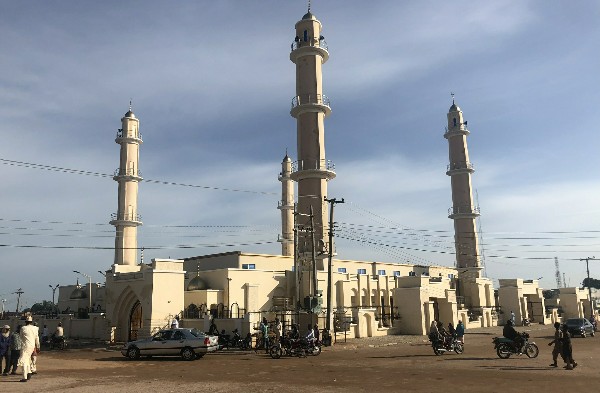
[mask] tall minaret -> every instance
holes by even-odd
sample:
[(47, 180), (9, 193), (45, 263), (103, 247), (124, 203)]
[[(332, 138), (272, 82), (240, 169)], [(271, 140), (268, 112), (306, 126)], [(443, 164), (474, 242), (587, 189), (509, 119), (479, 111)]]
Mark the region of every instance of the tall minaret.
[(454, 220), (455, 238), (456, 262), (459, 273), (459, 279), (462, 277), (470, 279), (480, 278), (482, 269), (479, 252), (476, 219), (479, 215), (479, 208), (474, 204), (471, 180), (471, 176), (474, 170), (469, 158), (466, 138), (469, 132), (461, 110), (455, 103), (453, 98), (453, 103), (447, 115), (448, 125), (444, 136), (449, 142), (449, 163), (446, 174), (451, 177), (452, 198), (453, 204), (448, 213), (448, 217)]
[[(296, 64), (296, 95), (292, 100), (291, 116), (297, 119), (297, 161), (293, 165), (291, 178), (298, 182), (297, 224), (306, 228), (310, 226), (309, 212), (312, 206), (314, 219), (314, 242), (318, 257), (316, 265), (317, 270), (324, 270), (322, 250), (328, 229), (323, 226), (327, 219), (327, 208), (324, 199), (327, 195), (327, 181), (335, 177), (334, 166), (325, 157), (324, 119), (331, 113), (329, 100), (322, 92), (322, 66), (329, 58), (327, 46), (321, 33), (321, 24), (311, 12), (309, 7), (308, 12), (295, 24), (296, 35), (291, 49), (290, 60)], [(298, 232), (298, 251), (303, 270), (310, 270), (311, 241), (309, 232)]]
[(138, 184), (142, 179), (138, 166), (139, 158), (139, 146), (142, 142), (142, 137), (139, 131), (139, 121), (132, 112), (130, 103), (130, 109), (121, 120), (122, 128), (118, 130), (115, 142), (120, 144), (120, 166), (115, 172), (113, 179), (118, 182), (118, 212), (112, 214), (110, 224), (116, 227), (114, 265), (137, 265), (137, 227), (142, 225), (141, 218), (137, 212)]
[(279, 240), (282, 244), (282, 255), (287, 256), (294, 256), (294, 249), (293, 245), (294, 239), (293, 227), (294, 223), (293, 211), (294, 207), (294, 185), (291, 177), (292, 163), (286, 151), (286, 154), (282, 162), (282, 170), (278, 178), (282, 185), (282, 197), (278, 204), (278, 208), (281, 212), (281, 230), (282, 232)]

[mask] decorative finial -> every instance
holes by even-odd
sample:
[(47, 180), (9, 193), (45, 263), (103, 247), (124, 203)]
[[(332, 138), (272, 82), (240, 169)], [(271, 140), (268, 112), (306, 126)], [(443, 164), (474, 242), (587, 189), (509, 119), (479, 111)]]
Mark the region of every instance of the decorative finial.
[(130, 98), (129, 105), (129, 111), (132, 111), (132, 101)]
[(308, 12), (312, 11), (311, 10), (311, 0), (308, 0)]
[(455, 104), (455, 100), (454, 99), (455, 95), (452, 91), (451, 94), (451, 95), (453, 102), (453, 104)]

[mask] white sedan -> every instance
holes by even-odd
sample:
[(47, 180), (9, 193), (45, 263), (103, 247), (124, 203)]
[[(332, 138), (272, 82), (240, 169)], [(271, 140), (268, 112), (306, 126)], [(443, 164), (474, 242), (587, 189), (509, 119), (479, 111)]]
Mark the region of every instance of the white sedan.
[(121, 351), (122, 355), (130, 359), (137, 359), (141, 356), (180, 356), (185, 360), (189, 361), (200, 358), (209, 352), (218, 350), (218, 337), (214, 336), (208, 335), (195, 329), (185, 328), (178, 328), (176, 329), (168, 329), (160, 331), (149, 338), (128, 342), (122, 347)]

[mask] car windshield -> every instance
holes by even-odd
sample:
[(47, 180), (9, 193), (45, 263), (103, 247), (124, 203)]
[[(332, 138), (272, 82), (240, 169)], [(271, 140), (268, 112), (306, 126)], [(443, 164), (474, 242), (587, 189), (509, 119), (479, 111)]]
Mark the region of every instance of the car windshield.
[(567, 326), (575, 326), (582, 325), (583, 323), (583, 319), (570, 319), (566, 321)]
[(199, 338), (204, 336), (205, 334), (205, 333), (198, 330), (194, 328), (190, 330), (191, 334), (195, 336), (195, 337), (199, 337)]

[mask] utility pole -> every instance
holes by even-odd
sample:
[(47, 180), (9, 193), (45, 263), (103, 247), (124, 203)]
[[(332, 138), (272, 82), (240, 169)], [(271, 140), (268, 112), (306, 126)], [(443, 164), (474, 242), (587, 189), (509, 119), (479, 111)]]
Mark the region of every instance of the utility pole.
[(13, 294), (17, 294), (18, 296), (16, 311), (17, 315), (19, 311), (20, 299), (21, 295), (25, 292), (22, 291), (22, 288), (20, 288)]
[(559, 262), (557, 257), (555, 257), (555, 274), (557, 287), (559, 290), (562, 286), (561, 276), (559, 266)]
[(334, 215), (334, 207), (336, 203), (345, 203), (343, 198), (339, 201), (335, 198), (328, 199), (324, 196), (324, 200), (330, 204), (329, 229), (329, 252), (327, 284), (327, 309), (326, 328), (329, 333), (331, 330), (331, 315), (332, 301), (331, 297), (332, 291), (332, 267), (333, 247), (334, 225), (333, 217)]
[(592, 298), (591, 282), (590, 278), (589, 267), (589, 260), (598, 260), (594, 257), (588, 257), (586, 258), (580, 259), (580, 261), (586, 261), (587, 276), (587, 280), (590, 305), (590, 316), (593, 316), (594, 314)]
[(298, 229), (296, 224), (297, 210), (297, 204), (294, 204), (294, 215), (293, 213), (294, 221), (293, 229), (294, 237), (294, 267), (296, 287), (296, 312), (301, 308), (300, 289), (300, 279), (298, 253)]

